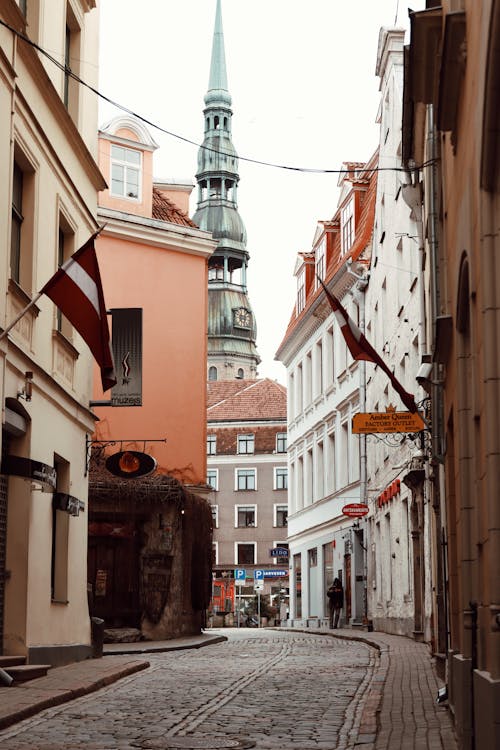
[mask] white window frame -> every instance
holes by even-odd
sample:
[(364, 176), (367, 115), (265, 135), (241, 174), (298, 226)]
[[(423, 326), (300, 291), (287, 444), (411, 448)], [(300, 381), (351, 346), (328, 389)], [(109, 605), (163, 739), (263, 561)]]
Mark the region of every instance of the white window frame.
[[(110, 155), (110, 194), (114, 197), (136, 202), (140, 202), (142, 194), (142, 175), (143, 155), (141, 151), (137, 149), (133, 149), (122, 145), (118, 143), (111, 144)], [(124, 190), (123, 194), (113, 190), (113, 165), (117, 165), (123, 169), (123, 180)], [(138, 165), (132, 164), (126, 161), (113, 156), (113, 148), (118, 148), (122, 149), (126, 152), (132, 152), (139, 155), (139, 161)], [(127, 172), (131, 170), (137, 173), (137, 196), (129, 195), (127, 190), (128, 186)]]
[[(206, 480), (208, 485), (212, 487), (214, 491), (218, 491), (219, 489), (219, 469), (215, 468), (207, 467), (207, 475)], [(211, 485), (209, 481), (209, 472), (214, 474), (215, 476), (215, 486)]]
[[(285, 431), (281, 432), (276, 433), (276, 453), (281, 454), (286, 454), (287, 452), (287, 443), (288, 433)], [(284, 439), (285, 446), (285, 450), (279, 450), (279, 445)]]
[(219, 528), (219, 508), (218, 504), (210, 504), (210, 506), (214, 523), (214, 528)]
[(212, 548), (215, 552), (215, 557), (214, 564), (217, 565), (219, 564), (219, 545), (218, 541), (212, 541)]
[[(235, 528), (257, 528), (257, 505), (250, 503), (246, 504), (245, 502), (240, 504), (235, 504), (235, 509), (234, 524)], [(254, 525), (242, 526), (238, 526), (238, 518), (239, 510), (245, 508), (253, 510), (254, 516)]]
[[(288, 515), (288, 504), (286, 503), (274, 503), (273, 506), (273, 527), (276, 528), (287, 528), (287, 525), (283, 526), (278, 526), (277, 521), (278, 509), (281, 509), (286, 506), (287, 512)], [(280, 546), (276, 544), (275, 544), (274, 546)]]
[(341, 211), (341, 249), (342, 255), (348, 252), (354, 243), (355, 235), (355, 213), (354, 196), (352, 196)]
[[(253, 541), (234, 541), (234, 565), (255, 565), (257, 560), (257, 542)], [(249, 546), (252, 545), (254, 549), (253, 563), (238, 563), (238, 545), (245, 545)]]
[[(208, 434), (207, 437), (207, 455), (216, 455), (217, 453), (217, 436), (214, 434)], [(213, 451), (212, 449), (213, 446)]]
[[(254, 467), (239, 467), (234, 470), (235, 472), (234, 476), (235, 480), (234, 489), (239, 492), (246, 492), (244, 491), (253, 492), (258, 490), (257, 482), (257, 469)], [(253, 472), (254, 482), (254, 488), (239, 488), (238, 484), (239, 476), (239, 472)]]
[[(237, 435), (237, 455), (253, 455), (255, 452), (255, 433), (243, 433)], [(240, 450), (240, 440), (242, 445), (244, 444), (246, 448), (250, 442), (251, 450)]]
[[(280, 466), (278, 467), (273, 467), (273, 490), (278, 491), (288, 491), (288, 466)], [(283, 471), (287, 473), (279, 475), (286, 477), (286, 487), (278, 487), (278, 472), (283, 472)]]
[(323, 280), (325, 279), (326, 263), (326, 237), (324, 236), (321, 240), (319, 244), (316, 249), (315, 256), (316, 287), (316, 290), (320, 285), (319, 279)]
[(305, 307), (305, 299), (306, 295), (305, 286), (305, 268), (302, 268), (297, 277), (297, 290), (296, 311), (296, 315), (300, 314)]

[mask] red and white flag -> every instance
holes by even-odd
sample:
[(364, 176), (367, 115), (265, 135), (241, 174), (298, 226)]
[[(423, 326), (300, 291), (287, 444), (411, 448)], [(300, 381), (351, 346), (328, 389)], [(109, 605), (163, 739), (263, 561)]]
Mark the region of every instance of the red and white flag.
[(332, 294), (329, 291), (321, 279), (318, 277), (330, 304), (352, 357), (356, 360), (364, 360), (372, 362), (380, 367), (388, 376), (395, 390), (400, 396), (403, 403), (410, 412), (415, 413), (418, 411), (413, 395), (406, 391), (380, 356), (366, 338), (359, 328), (349, 316), (347, 312), (338, 299)]
[(42, 289), (40, 294), (46, 294), (58, 307), (86, 342), (101, 370), (102, 387), (105, 392), (116, 384), (116, 379), (105, 305), (100, 274), (94, 243), (97, 232), (64, 263)]

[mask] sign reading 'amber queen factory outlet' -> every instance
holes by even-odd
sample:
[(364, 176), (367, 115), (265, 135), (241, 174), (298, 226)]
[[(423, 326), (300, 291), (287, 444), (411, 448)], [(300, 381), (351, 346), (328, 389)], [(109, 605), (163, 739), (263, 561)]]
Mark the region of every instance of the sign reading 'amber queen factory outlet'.
[(405, 412), (388, 411), (381, 413), (359, 413), (354, 416), (352, 422), (352, 432), (359, 434), (382, 433), (412, 433), (419, 432), (425, 429), (425, 424), (421, 416), (417, 413)]

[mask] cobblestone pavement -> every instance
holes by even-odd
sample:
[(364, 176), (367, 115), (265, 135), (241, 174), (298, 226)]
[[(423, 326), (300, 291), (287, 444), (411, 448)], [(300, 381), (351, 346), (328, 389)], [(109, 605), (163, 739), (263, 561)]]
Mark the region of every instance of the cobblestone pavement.
[(151, 667), (97, 692), (41, 713), (0, 732), (0, 747), (4, 750), (165, 750), (169, 748), (256, 748), (262, 750), (347, 750), (355, 746), (367, 690), (379, 658), (377, 650), (364, 643), (299, 632), (243, 629), (223, 631), (229, 641), (198, 650), (147, 655)]

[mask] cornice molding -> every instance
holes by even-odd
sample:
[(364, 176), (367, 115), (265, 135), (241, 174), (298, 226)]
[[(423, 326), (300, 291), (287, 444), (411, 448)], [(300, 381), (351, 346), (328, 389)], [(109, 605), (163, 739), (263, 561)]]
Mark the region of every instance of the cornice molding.
[(177, 252), (209, 258), (217, 246), (217, 241), (212, 239), (212, 234), (194, 228), (175, 224), (107, 209), (99, 208), (98, 213), (98, 221), (105, 224), (101, 237), (112, 237), (128, 241), (134, 241), (154, 247), (162, 248)]

